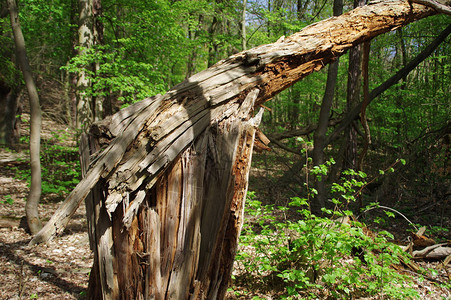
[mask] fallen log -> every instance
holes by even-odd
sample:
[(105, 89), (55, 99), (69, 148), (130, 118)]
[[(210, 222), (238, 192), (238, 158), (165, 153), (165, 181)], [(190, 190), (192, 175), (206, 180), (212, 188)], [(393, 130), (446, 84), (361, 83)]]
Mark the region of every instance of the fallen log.
[(222, 299), (227, 288), (243, 218), (244, 204), (255, 133), (263, 111), (256, 114), (256, 108), (279, 92), (311, 73), (319, 70), (352, 47), (383, 33), (436, 13), (432, 8), (403, 1), (384, 1), (356, 9), (341, 16), (316, 23), (289, 37), (279, 39), (276, 43), (262, 46), (236, 54), (197, 74), (173, 88), (165, 95), (159, 95), (142, 101), (91, 127), (90, 136), (85, 138), (81, 148), (86, 159), (86, 174), (48, 223), (29, 243), (34, 244), (46, 241), (62, 231), (81, 201), (86, 199), (90, 240), (94, 253), (94, 264), (91, 274), (88, 295), (89, 299), (138, 299), (142, 298), (165, 299)]
[(437, 244), (429, 246), (421, 250), (417, 250), (412, 252), (412, 257), (415, 259), (443, 259), (450, 255), (451, 255), (451, 247), (448, 246), (448, 243), (440, 243), (442, 244)]

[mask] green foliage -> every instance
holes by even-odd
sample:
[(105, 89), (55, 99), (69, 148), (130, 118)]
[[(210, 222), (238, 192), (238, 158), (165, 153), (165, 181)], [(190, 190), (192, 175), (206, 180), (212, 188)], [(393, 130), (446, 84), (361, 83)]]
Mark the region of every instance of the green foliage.
[(237, 34), (230, 33), (224, 28), (216, 32), (208, 28), (215, 19), (218, 27), (224, 23), (237, 24), (233, 18), (232, 14), (236, 15), (235, 4), (231, 2), (193, 1), (170, 1), (166, 0), (148, 1), (140, 1), (108, 0), (102, 2), (104, 13), (101, 20), (105, 23), (104, 45), (98, 45), (90, 49), (78, 49), (79, 54), (72, 58), (67, 66), (61, 68), (76, 74), (80, 71), (87, 71), (86, 66), (97, 65), (97, 71), (88, 71), (87, 75), (91, 85), (85, 92), (89, 96), (105, 96), (114, 97), (122, 103), (129, 104), (159, 93), (163, 93), (168, 89), (185, 78), (187, 70), (187, 64), (194, 64), (194, 72), (201, 70), (220, 59), (229, 55), (228, 50), (232, 45), (238, 45)]
[(2, 70), (0, 74), (0, 82), (9, 87), (17, 87), (19, 83), (17, 78), (20, 78), (21, 74), (20, 70), (16, 67), (15, 63), (11, 59), (11, 50), (9, 50), (13, 48), (14, 43), (10, 36), (12, 35), (11, 30), (9, 24), (5, 21), (9, 18), (0, 18), (0, 30), (5, 27), (4, 34), (0, 34), (0, 45), (3, 45), (0, 49), (0, 70)]
[(0, 200), (0, 204), (8, 204), (10, 205), (14, 203), (14, 200), (11, 195), (5, 195), (3, 198), (3, 200)]
[[(78, 149), (75, 147), (64, 146), (57, 143), (71, 138), (66, 132), (54, 132), (51, 139), (43, 142), (41, 152), (42, 178), (42, 195), (49, 195), (60, 199), (69, 193), (78, 183), (81, 177), (81, 169), (80, 167)], [(16, 172), (16, 178), (27, 181), (29, 185), (31, 182), (31, 170), (28, 168), (15, 167), (11, 168)]]
[[(113, 48), (109, 46), (100, 46), (96, 48), (86, 49), (79, 49), (81, 54), (74, 57), (68, 65), (62, 68), (74, 73), (84, 70), (86, 65), (98, 64), (99, 69), (95, 71), (86, 70), (87, 79), (92, 83), (84, 92), (90, 97), (103, 97), (113, 95), (117, 95), (117, 99), (123, 103), (129, 104), (153, 95), (164, 92), (165, 88), (161, 74), (155, 70), (151, 64), (130, 59), (125, 59), (127, 54), (125, 48)], [(127, 42), (125, 38), (122, 42)]]
[[(449, 101), (449, 83), (451, 79), (450, 68), (451, 59), (449, 43), (443, 43), (438, 49), (413, 72), (395, 86), (385, 92), (372, 104), (368, 112), (369, 117), (375, 122), (372, 127), (372, 137), (378, 141), (396, 148), (401, 148), (420, 135), (426, 126), (434, 131), (448, 121), (450, 112)], [(449, 24), (448, 18), (442, 15), (424, 19), (391, 33), (376, 38), (372, 43), (370, 75), (373, 79), (372, 88), (383, 82), (424, 49), (431, 41), (435, 37)], [(425, 28), (429, 29), (430, 35), (424, 35)], [(404, 54), (400, 45), (404, 45)], [(414, 124), (421, 124), (424, 126), (414, 126)]]
[[(1, 56), (2, 52), (0, 49), (0, 70), (1, 68), (2, 72), (0, 75), (0, 80), (4, 82), (7, 86), (11, 87), (15, 87), (18, 85), (17, 78), (19, 78), (21, 74), (14, 64), (9, 58), (2, 55)], [(6, 38), (0, 35), (0, 44), (5, 44), (10, 41)]]
[(58, 0), (50, 1), (24, 0), (19, 2), (19, 11), (22, 29), (27, 47), (27, 53), (30, 58), (39, 57), (39, 62), (31, 61), (31, 64), (38, 64), (48, 71), (54, 72), (57, 71), (58, 67), (65, 64), (72, 51), (72, 40), (74, 27), (71, 24), (71, 16), (73, 13), (71, 5), (71, 1)]
[[(445, 227), (433, 225), (430, 225), (428, 229), (428, 230), (432, 235), (437, 236), (446, 236), (446, 234), (450, 232), (450, 229)], [(445, 240), (441, 241), (444, 242), (445, 242)]]
[[(411, 287), (411, 279), (398, 273), (389, 266), (400, 264), (400, 259), (409, 260), (398, 246), (387, 241), (394, 237), (386, 231), (375, 234), (369, 234), (366, 225), (351, 218), (352, 212), (340, 209), (349, 201), (354, 201), (355, 190), (365, 184), (364, 180), (343, 179), (341, 183), (334, 184), (333, 189), (340, 197), (334, 198), (335, 210), (322, 209), (325, 217), (319, 217), (310, 212), (308, 199), (296, 197), (290, 203), (290, 210), (295, 209), (299, 216), (297, 221), (281, 218), (289, 208), (283, 207), (276, 208), (272, 205), (264, 205), (256, 199), (255, 193), (249, 192), (246, 207), (246, 214), (250, 217), (244, 226), (240, 240), (243, 249), (237, 255), (237, 260), (244, 271), (240, 280), (251, 281), (253, 285), (282, 290), (284, 295), (281, 299), (296, 299), (300, 296), (310, 298), (309, 291), (326, 288), (323, 295), (339, 299), (345, 299), (365, 295), (384, 295), (391, 299), (403, 299), (419, 297)], [(344, 173), (361, 179), (366, 177), (366, 173), (350, 170)], [(317, 292), (313, 297), (319, 297)]]

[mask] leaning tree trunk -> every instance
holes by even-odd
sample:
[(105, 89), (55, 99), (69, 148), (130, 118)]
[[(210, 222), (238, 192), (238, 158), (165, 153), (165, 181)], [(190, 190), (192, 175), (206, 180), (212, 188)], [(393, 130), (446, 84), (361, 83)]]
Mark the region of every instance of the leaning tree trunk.
[(262, 113), (254, 114), (261, 104), (302, 78), (324, 66), (355, 45), (382, 33), (435, 13), (431, 8), (399, 1), (386, 1), (354, 10), (344, 15), (308, 26), (302, 31), (270, 45), (261, 46), (235, 55), (190, 78), (175, 87), (164, 96), (159, 95), (142, 101), (119, 112), (103, 122), (92, 126), (89, 137), (83, 139), (85, 166), (90, 165), (84, 177), (40, 233), (30, 243), (42, 242), (61, 232), (80, 202), (86, 197), (90, 239), (94, 254), (94, 264), (91, 274), (89, 289), (89, 299), (220, 299), (224, 297), (231, 271), (239, 233), (243, 220), (243, 208), (255, 131)]
[(30, 108), (30, 154), (31, 176), (31, 183), (26, 205), (25, 209), (28, 226), (32, 234), (36, 234), (41, 230), (42, 224), (39, 217), (38, 206), (41, 195), (41, 174), (40, 149), (41, 112), (38, 93), (27, 57), (24, 38), (19, 20), (17, 5), (15, 0), (9, 0), (7, 1), (10, 12), (10, 16), (16, 49), (16, 54), (25, 82), (28, 92)]

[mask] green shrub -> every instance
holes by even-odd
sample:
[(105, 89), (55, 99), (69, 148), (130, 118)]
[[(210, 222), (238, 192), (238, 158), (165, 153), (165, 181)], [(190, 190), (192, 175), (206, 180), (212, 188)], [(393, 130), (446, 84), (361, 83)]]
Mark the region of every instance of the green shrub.
[[(57, 143), (70, 138), (66, 133), (55, 132), (50, 140), (47, 140), (42, 143), (41, 154), (42, 184), (42, 195), (49, 195), (58, 200), (65, 197), (78, 183), (81, 177), (81, 170), (79, 160), (78, 148), (74, 147), (64, 146), (59, 143)], [(31, 171), (28, 166), (26, 167), (16, 167), (10, 168), (15, 171), (15, 177), (22, 180), (26, 180), (30, 185), (31, 179)]]
[(8, 204), (10, 205), (14, 203), (14, 200), (11, 195), (5, 195), (3, 198), (3, 200), (0, 200), (0, 204)]
[[(265, 205), (256, 200), (255, 193), (249, 192), (246, 207), (248, 219), (243, 228), (240, 240), (241, 246), (236, 258), (242, 273), (236, 278), (268, 290), (275, 290), (281, 299), (318, 298), (318, 293), (322, 293), (321, 298), (345, 299), (362, 296), (383, 295), (391, 299), (403, 299), (419, 297), (411, 285), (411, 280), (391, 267), (400, 263), (400, 259), (409, 260), (400, 247), (386, 240), (393, 237), (389, 232), (370, 233), (364, 224), (354, 219), (351, 212), (343, 209), (348, 201), (354, 201), (355, 189), (365, 184), (361, 181), (366, 175), (361, 172), (348, 171), (346, 175), (352, 175), (352, 179), (343, 179), (342, 183), (333, 185), (333, 192), (340, 196), (332, 199), (336, 209), (323, 209), (324, 218), (310, 213), (308, 199), (300, 198), (292, 198), (290, 208)], [(295, 209), (299, 215), (295, 221), (286, 219), (285, 214)]]

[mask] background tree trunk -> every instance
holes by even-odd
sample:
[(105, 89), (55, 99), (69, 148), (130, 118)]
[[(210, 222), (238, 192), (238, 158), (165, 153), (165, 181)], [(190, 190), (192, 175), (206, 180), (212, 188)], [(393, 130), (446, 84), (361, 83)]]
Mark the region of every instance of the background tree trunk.
[(247, 44), (246, 25), (246, 18), (247, 4), (247, 0), (243, 0), (243, 7), (241, 21), (241, 37), (242, 51), (248, 50), (247, 49)]
[[(318, 166), (325, 163), (325, 156), (324, 152), (326, 135), (329, 124), (330, 113), (334, 97), (338, 71), (339, 59), (338, 59), (329, 65), (326, 86), (324, 95), (321, 106), (317, 128), (314, 134), (313, 163), (314, 166)], [(315, 181), (315, 186), (317, 191), (316, 200), (320, 207), (325, 207), (326, 199), (327, 198), (325, 182), (327, 176), (323, 175), (320, 180), (318, 177)], [(338, 16), (342, 14), (343, 10), (343, 0), (334, 0), (333, 12), (334, 16)]]
[[(368, 105), (376, 98), (381, 94), (387, 90), (398, 82), (404, 77), (408, 75), (414, 69), (429, 56), (433, 53), (433, 52), (447, 37), (451, 32), (451, 25), (449, 25), (423, 50), (413, 59), (404, 67), (395, 74), (378, 86), (371, 91), (369, 95), (369, 101)], [(344, 116), (343, 121), (336, 127), (332, 133), (328, 135), (326, 140), (326, 144), (329, 144), (338, 138), (338, 137), (358, 116), (361, 111), (363, 104), (363, 100)]]
[[(78, 72), (76, 96), (77, 94), (76, 115), (76, 128), (80, 129), (84, 128), (87, 129), (94, 119), (94, 108), (92, 104), (92, 97), (88, 95), (86, 91), (90, 87), (91, 83), (86, 71), (87, 70), (93, 71), (92, 66), (88, 65), (82, 70)], [(79, 51), (79, 55), (84, 55), (91, 49), (94, 43), (94, 33), (93, 4), (93, 0), (79, 0), (79, 17), (78, 40)]]
[[(15, 148), (20, 136), (19, 126), (20, 122), (20, 107), (18, 97), (19, 83), (20, 79), (18, 75), (15, 71), (13, 48), (12, 44), (5, 45), (0, 50), (0, 56), (5, 59), (1, 65), (3, 70), (0, 74), (0, 145), (4, 145), (11, 148)], [(0, 18), (4, 18), (9, 17), (9, 11), (7, 1), (0, 3)], [(6, 34), (0, 26), (0, 38), (3, 38)], [(11, 57), (11, 63), (6, 59)]]
[[(347, 94), (347, 99), (346, 106), (348, 112), (360, 102), (361, 82), (361, 59), (362, 49), (361, 45), (357, 45), (349, 51), (349, 64), (348, 71)], [(342, 170), (353, 169), (357, 169), (357, 131), (355, 123), (351, 123), (347, 130), (345, 132), (346, 137), (345, 144), (345, 149)], [(365, 0), (354, 0), (354, 7), (364, 6)]]
[[(93, 20), (93, 45), (99, 46), (100, 45), (104, 45), (104, 28), (102, 20), (101, 22), (102, 12), (102, 0), (92, 0), (93, 2), (92, 6), (93, 12), (92, 18)], [(105, 111), (104, 107), (108, 108), (111, 107), (111, 98), (107, 96), (96, 95), (92, 100), (93, 112), (93, 122), (99, 121), (105, 117), (104, 112)], [(95, 73), (100, 73), (101, 62), (95, 62), (94, 69)]]
[[(362, 56), (362, 64), (363, 86), (363, 103), (360, 115), (360, 119), (362, 126), (364, 130), (364, 141), (361, 153), (360, 154), (357, 169), (363, 171), (364, 160), (371, 142), (370, 127), (369, 129), (368, 121), (366, 115), (366, 110), (368, 105), (370, 101), (369, 80), (369, 61), (371, 44), (369, 40), (363, 43)], [(359, 203), (362, 205), (362, 202)]]
[(4, 145), (8, 147), (14, 148), (17, 143), (19, 138), (18, 121), (17, 115), (19, 114), (18, 99), (17, 91), (15, 87), (10, 87), (7, 83), (3, 81), (0, 74), (0, 145)]
[(29, 228), (32, 234), (36, 234), (42, 228), (42, 224), (39, 218), (38, 207), (41, 194), (41, 175), (40, 152), (40, 141), (41, 113), (39, 99), (36, 87), (28, 61), (26, 51), (24, 39), (20, 25), (17, 6), (15, 0), (8, 0), (8, 5), (10, 13), (12, 30), (13, 31), (16, 49), (16, 54), (28, 91), (30, 106), (30, 153), (31, 175), (31, 181), (30, 190), (25, 209)]
[[(213, 4), (215, 13), (213, 16), (211, 23), (208, 29), (209, 34), (208, 53), (208, 67), (210, 67), (216, 63), (220, 54), (219, 51), (220, 42), (218, 40), (218, 36), (224, 32), (224, 28), (223, 22), (220, 18), (221, 12), (221, 8), (219, 7), (223, 5), (222, 0), (215, 0)], [(194, 42), (197, 38), (197, 34), (195, 34), (193, 40)], [(198, 19), (200, 21), (204, 19), (204, 17)], [(190, 76), (194, 74), (192, 71), (189, 75)], [(193, 57), (197, 57), (194, 54)], [(198, 24), (201, 25), (203, 24)]]

